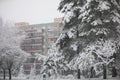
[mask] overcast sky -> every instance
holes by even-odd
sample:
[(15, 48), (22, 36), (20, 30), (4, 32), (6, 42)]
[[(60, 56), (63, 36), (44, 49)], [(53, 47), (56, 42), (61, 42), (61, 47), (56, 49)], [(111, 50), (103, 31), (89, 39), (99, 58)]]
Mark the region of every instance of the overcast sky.
[(29, 22), (30, 24), (45, 23), (49, 22), (53, 22), (53, 19), (57, 17), (62, 17), (63, 15), (57, 10), (60, 0), (0, 0), (0, 16), (1, 16), (6, 20), (12, 20), (14, 22)]

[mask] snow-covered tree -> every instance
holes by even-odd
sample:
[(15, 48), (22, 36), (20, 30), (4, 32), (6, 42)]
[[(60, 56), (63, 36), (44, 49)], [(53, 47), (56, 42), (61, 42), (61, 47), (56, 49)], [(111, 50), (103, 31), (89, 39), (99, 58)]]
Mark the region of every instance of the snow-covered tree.
[(6, 76), (6, 68), (7, 70), (6, 66), (6, 62), (4, 57), (0, 57), (0, 70), (2, 70), (3, 74), (3, 76), (4, 80), (5, 80)]
[(19, 33), (19, 29), (18, 31), (17, 27), (13, 27), (14, 25), (10, 23), (5, 23), (4, 25), (4, 22), (2, 20), (1, 18), (0, 23), (1, 23), (0, 26), (0, 45), (1, 43), (0, 48), (0, 58), (3, 64), (1, 66), (5, 67), (6, 70), (8, 70), (9, 78), (10, 80), (12, 76), (12, 74), (16, 72), (16, 70), (18, 70), (20, 65), (23, 61), (25, 58), (26, 54), (25, 52), (21, 50), (20, 45), (22, 38), (24, 38), (24, 36)]
[[(111, 40), (116, 41), (112, 44), (116, 44), (117, 43), (117, 39), (119, 39), (119, 33), (118, 29), (120, 26), (120, 4), (119, 6), (120, 1), (118, 0), (61, 0), (60, 5), (58, 9), (62, 12), (65, 13), (62, 24), (63, 24), (63, 35), (60, 40), (59, 39), (58, 45), (60, 45), (60, 50), (69, 62), (73, 61), (76, 57), (78, 59), (75, 63), (80, 67), (78, 63), (80, 62), (82, 63), (83, 61), (85, 65), (93, 64), (96, 58), (96, 56), (100, 59), (105, 63), (109, 63), (109, 60), (111, 61), (113, 60), (109, 59), (117, 51), (112, 50), (115, 48), (118, 46), (116, 45), (115, 46), (115, 47), (108, 47), (111, 49), (108, 49), (105, 45), (106, 44), (110, 46), (112, 46), (113, 45), (105, 42)], [(96, 47), (99, 45), (96, 45), (98, 42), (102, 44), (104, 46), (100, 48), (100, 44), (99, 47), (99, 52), (96, 48), (95, 50), (94, 48), (96, 55), (90, 53), (91, 52), (93, 52), (92, 48), (89, 48), (93, 46)], [(80, 59), (84, 59), (86, 60), (85, 62), (82, 60)], [(102, 60), (104, 57), (105, 59), (106, 60)], [(104, 49), (105, 46), (106, 52)], [(80, 66), (84, 66), (83, 64)], [(86, 57), (86, 58), (84, 57), (85, 55)], [(97, 64), (99, 62), (98, 60)], [(82, 55), (84, 56), (79, 56)], [(105, 76), (104, 78), (106, 78)]]
[(34, 62), (35, 63), (31, 66), (30, 77), (32, 79), (34, 79), (36, 74), (36, 63)]
[(41, 57), (39, 57), (42, 61), (43, 59), (43, 63), (41, 71), (42, 74), (45, 73), (50, 77), (52, 78), (56, 78), (63, 74), (63, 72), (68, 70), (69, 68), (64, 59), (64, 56), (63, 56), (59, 53), (57, 48), (54, 46), (50, 49), (49, 48), (48, 55), (47, 56), (43, 56), (39, 55)]
[(18, 76), (18, 77), (22, 78), (20, 77), (24, 78), (25, 77), (24, 73), (23, 64), (20, 68), (20, 70)]
[(80, 56), (75, 57), (70, 63), (71, 67), (75, 69), (75, 67), (76, 69), (78, 65), (79, 66), (81, 70), (85, 70), (89, 69), (89, 71), (91, 67), (94, 67), (94, 69), (96, 73), (96, 75), (102, 74), (101, 73), (102, 69), (102, 65), (108, 66), (109, 65), (114, 61), (115, 61), (115, 58), (113, 56), (114, 52), (115, 54), (117, 50), (118, 49), (116, 45), (115, 41), (111, 40), (107, 40), (105, 41), (98, 41), (89, 45), (85, 48), (83, 50), (79, 55)]

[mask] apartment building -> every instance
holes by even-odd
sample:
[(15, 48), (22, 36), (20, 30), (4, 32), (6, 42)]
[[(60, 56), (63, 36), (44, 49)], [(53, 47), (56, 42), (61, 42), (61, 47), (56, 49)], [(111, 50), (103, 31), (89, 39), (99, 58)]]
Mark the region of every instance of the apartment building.
[(19, 26), (21, 30), (23, 30), (26, 34), (26, 38), (22, 41), (21, 45), (21, 49), (27, 52), (28, 53), (32, 54), (31, 55), (26, 61), (23, 66), (24, 70), (25, 75), (26, 74), (30, 74), (31, 71), (34, 67), (37, 75), (38, 74), (40, 73), (40, 70), (42, 62), (42, 61), (35, 58), (37, 57), (33, 54), (37, 53), (41, 54), (46, 55), (49, 49), (52, 45), (53, 44), (55, 43), (61, 32), (60, 21), (61, 23), (62, 18), (56, 18), (55, 17), (54, 22), (51, 23), (37, 24), (30, 25), (26, 22), (24, 22), (16, 23), (16, 26)]

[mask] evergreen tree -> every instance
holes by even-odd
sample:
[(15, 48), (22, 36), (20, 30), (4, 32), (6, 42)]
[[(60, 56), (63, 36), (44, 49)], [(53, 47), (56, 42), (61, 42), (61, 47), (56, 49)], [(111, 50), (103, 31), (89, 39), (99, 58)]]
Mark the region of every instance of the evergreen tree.
[(65, 74), (63, 73), (69, 69), (68, 64), (67, 65), (64, 59), (64, 56), (60, 54), (62, 53), (59, 53), (56, 47), (57, 46), (53, 46), (49, 49), (48, 54), (49, 55), (42, 57), (40, 56), (43, 61), (41, 72), (42, 74), (45, 73), (51, 78), (55, 78), (61, 76), (59, 75)]
[[(119, 36), (119, 32), (118, 29), (120, 26), (120, 9), (119, 0), (62, 0), (60, 3), (59, 7), (58, 9), (63, 13), (65, 13), (65, 15), (62, 22), (63, 26), (63, 35), (60, 39), (58, 43), (60, 51), (62, 52), (65, 57), (65, 59), (69, 62), (70, 62), (81, 53), (84, 52), (84, 49), (88, 48), (86, 47), (92, 44), (96, 44), (96, 42), (100, 42), (96, 45), (99, 45), (99, 43), (102, 43), (103, 45), (107, 42), (104, 42), (110, 40), (116, 44), (117, 42), (117, 40)], [(96, 56), (92, 54), (90, 55), (94, 57), (92, 60), (90, 56), (87, 57), (93, 61), (94, 63), (94, 59), (96, 59)], [(114, 51), (114, 52), (110, 54), (113, 54), (117, 51)], [(90, 63), (89, 59), (87, 62), (88, 63)], [(98, 63), (100, 60), (101, 59), (98, 59)], [(108, 56), (111, 57), (112, 55)], [(116, 46), (115, 48), (117, 48)], [(104, 57), (103, 55), (102, 57)]]

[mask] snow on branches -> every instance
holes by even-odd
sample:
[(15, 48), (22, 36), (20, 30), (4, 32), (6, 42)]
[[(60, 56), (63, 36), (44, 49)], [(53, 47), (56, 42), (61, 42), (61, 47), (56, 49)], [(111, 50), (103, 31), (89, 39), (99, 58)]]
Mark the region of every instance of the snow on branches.
[(82, 52), (78, 54), (80, 55), (78, 56), (77, 56), (70, 62), (71, 68), (76, 69), (77, 69), (78, 66), (81, 70), (85, 70), (92, 67), (93, 66), (96, 70), (97, 68), (97, 66), (102, 66), (102, 64), (108, 65), (112, 62), (114, 61), (114, 57), (113, 56), (116, 52), (118, 48), (117, 49), (116, 43), (117, 42), (112, 39), (104, 41), (103, 40), (99, 41), (96, 42), (91, 44), (84, 48)]
[(18, 70), (18, 66), (19, 68), (21, 64), (24, 60), (27, 55), (24, 51), (21, 50), (20, 45), (20, 44), (22, 40), (25, 36), (23, 34), (22, 36), (18, 28), (13, 25), (12, 23), (3, 23), (2, 19), (1, 18), (0, 25), (0, 60), (1, 60), (0, 62), (2, 63), (0, 67), (2, 66), (2, 69), (5, 70), (7, 69), (9, 72), (10, 77), (14, 72), (16, 75), (16, 70)]

